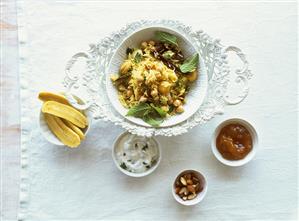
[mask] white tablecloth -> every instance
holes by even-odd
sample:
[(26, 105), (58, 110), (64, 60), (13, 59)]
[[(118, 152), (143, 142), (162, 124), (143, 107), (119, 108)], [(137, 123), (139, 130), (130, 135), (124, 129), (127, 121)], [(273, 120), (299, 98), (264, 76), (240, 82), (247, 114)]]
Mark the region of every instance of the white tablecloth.
[[(22, 111), (22, 173), (20, 218), (31, 220), (65, 220), (69, 219), (92, 220), (98, 219), (107, 220), (206, 220), (297, 219), (297, 152), (296, 143), (297, 139), (296, 78), (297, 53), (296, 48), (296, 3), (220, 3), (170, 2), (158, 3), (80, 1), (76, 2), (56, 1), (34, 1), (28, 0), (19, 5), (19, 13), (21, 56), (20, 62)], [(37, 93), (42, 90), (61, 91), (65, 64), (71, 56), (79, 51), (88, 49), (88, 44), (97, 42), (111, 32), (119, 29), (128, 22), (144, 19), (160, 19), (158, 18), (176, 19), (196, 29), (202, 29), (215, 38), (220, 38), (225, 45), (233, 44), (239, 46), (247, 54), (254, 77), (250, 84), (250, 93), (247, 99), (239, 105), (226, 108), (224, 115), (216, 117), (206, 125), (192, 129), (188, 134), (172, 138), (158, 138), (162, 145), (163, 157), (161, 164), (154, 173), (144, 178), (136, 179), (125, 176), (114, 166), (111, 156), (112, 142), (123, 130), (111, 124), (98, 121), (94, 122), (87, 139), (79, 149), (72, 149), (51, 145), (42, 137), (38, 127), (38, 117), (41, 104), (37, 99)], [(238, 168), (230, 168), (223, 165), (214, 158), (210, 148), (211, 134), (220, 121), (230, 117), (243, 117), (253, 123), (259, 132), (260, 148), (255, 158), (248, 165)], [(192, 168), (202, 171), (207, 176), (209, 187), (207, 196), (199, 205), (192, 207), (185, 207), (178, 204), (171, 195), (171, 185), (176, 174), (182, 170)]]

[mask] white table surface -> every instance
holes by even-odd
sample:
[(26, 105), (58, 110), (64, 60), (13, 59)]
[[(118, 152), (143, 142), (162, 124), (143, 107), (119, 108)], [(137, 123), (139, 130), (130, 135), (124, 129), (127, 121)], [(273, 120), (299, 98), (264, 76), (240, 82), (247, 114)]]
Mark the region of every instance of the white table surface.
[[(56, 17), (48, 17), (46, 24), (31, 23), (30, 35), (32, 46), (47, 42), (39, 42), (39, 36), (44, 34), (33, 32), (40, 25), (48, 25), (49, 29), (60, 30), (52, 40), (52, 48), (41, 52), (33, 71), (43, 74), (50, 74), (39, 65), (43, 62), (55, 66), (53, 70), (62, 72), (66, 61), (72, 54), (87, 49), (87, 45), (94, 42), (131, 21), (142, 19), (153, 19), (164, 18), (177, 19), (197, 29), (202, 29), (214, 37), (220, 38), (225, 45), (233, 44), (240, 47), (247, 55), (254, 77), (250, 84), (250, 94), (242, 104), (226, 108), (224, 115), (217, 117), (205, 125), (192, 130), (187, 134), (174, 138), (158, 138), (162, 144), (164, 157), (160, 167), (154, 174), (140, 182), (143, 184), (148, 183), (166, 192), (170, 183), (162, 182), (182, 169), (195, 167), (206, 173), (209, 180), (209, 192), (202, 205), (192, 208), (184, 208), (173, 203), (171, 195), (165, 192), (160, 194), (164, 197), (169, 197), (168, 210), (163, 212), (156, 208), (150, 208), (146, 214), (143, 209), (134, 211), (122, 218), (132, 218), (143, 219), (145, 214), (161, 220), (185, 219), (198, 220), (201, 216), (209, 220), (220, 219), (262, 219), (296, 219), (297, 215), (297, 113), (297, 78), (296, 21), (297, 15), (295, 3), (191, 3), (147, 3), (139, 4), (135, 2), (119, 3), (101, 3), (94, 1), (71, 3), (60, 2), (52, 3), (40, 2), (27, 10), (38, 17), (48, 15), (47, 6), (57, 7)], [(241, 168), (228, 168), (217, 162), (210, 149), (210, 140), (212, 132), (219, 122), (227, 118), (236, 116), (248, 119), (255, 124), (259, 132), (260, 148), (256, 158), (249, 164)], [(11, 131), (18, 130), (18, 111), (7, 96), (2, 96), (9, 105), (5, 108), (1, 127), (5, 135), (2, 142), (3, 181), (1, 218), (15, 220), (18, 202), (19, 150), (18, 138)], [(4, 84), (4, 95), (10, 94), (10, 88), (14, 88), (12, 95), (16, 96), (18, 90), (15, 84), (18, 75), (13, 70), (9, 76), (3, 71), (4, 82), (11, 80), (12, 84)], [(57, 50), (56, 46), (64, 43), (64, 57), (57, 59), (51, 56), (51, 50)], [(80, 12), (85, 14), (99, 12), (96, 17), (87, 17), (90, 24), (98, 24), (95, 29), (85, 25), (87, 20), (80, 20)], [(98, 124), (94, 132), (103, 132), (104, 127), (119, 133), (119, 129), (108, 124)], [(7, 55), (15, 55), (16, 45), (11, 46), (8, 40), (5, 46)], [(49, 82), (41, 82), (36, 91), (54, 88)], [(11, 69), (16, 66), (15, 57), (11, 56), (10, 60), (4, 63)], [(155, 175), (161, 179), (161, 184), (153, 181)], [(147, 205), (145, 201), (140, 201), (142, 207)], [(150, 187), (146, 186), (147, 191), (154, 191)], [(246, 210), (240, 208), (246, 206)], [(81, 12), (77, 11), (80, 6)]]

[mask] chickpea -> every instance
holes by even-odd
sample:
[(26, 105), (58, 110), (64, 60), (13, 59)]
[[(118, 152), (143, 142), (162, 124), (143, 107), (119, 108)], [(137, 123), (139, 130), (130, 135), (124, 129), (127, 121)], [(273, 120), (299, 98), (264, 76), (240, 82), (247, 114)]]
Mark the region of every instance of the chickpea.
[(167, 95), (168, 103), (170, 106), (173, 102), (173, 99), (170, 93)]
[(147, 42), (142, 42), (141, 44), (141, 48), (143, 48), (143, 49), (147, 47)]
[(155, 102), (156, 101), (159, 101), (161, 99), (159, 98), (161, 97), (157, 96), (153, 98)]
[(166, 112), (170, 111), (169, 110), (169, 106), (168, 105), (166, 106), (162, 106), (161, 109)]
[(144, 81), (144, 77), (140, 75), (138, 75), (137, 74), (136, 79), (138, 82), (143, 82)]
[(187, 79), (191, 82), (195, 81), (197, 78), (197, 71), (194, 71), (188, 74), (187, 75)]
[(131, 90), (127, 90), (126, 96), (127, 95), (129, 97), (131, 97), (133, 95), (133, 91)]
[(126, 90), (125, 86), (121, 84), (121, 85), (118, 86), (118, 90), (121, 91), (125, 91)]
[(160, 84), (158, 89), (161, 94), (165, 95), (169, 93), (170, 91), (171, 84), (170, 83), (166, 81), (162, 81)]
[(182, 105), (181, 105), (177, 107), (176, 110), (177, 113), (181, 113), (184, 112), (184, 109)]
[(125, 74), (131, 69), (132, 65), (132, 64), (130, 60), (127, 60), (121, 65), (120, 70), (121, 74)]
[(182, 104), (182, 102), (178, 99), (176, 99), (173, 103), (174, 106), (177, 107), (181, 106)]
[(151, 40), (150, 42), (149, 40), (149, 44), (153, 46), (155, 45), (155, 42)]
[(158, 93), (157, 89), (152, 89), (151, 91), (151, 95), (152, 97), (156, 97), (158, 94)]
[(146, 102), (147, 100), (148, 99), (144, 96), (141, 96), (139, 100), (139, 102)]

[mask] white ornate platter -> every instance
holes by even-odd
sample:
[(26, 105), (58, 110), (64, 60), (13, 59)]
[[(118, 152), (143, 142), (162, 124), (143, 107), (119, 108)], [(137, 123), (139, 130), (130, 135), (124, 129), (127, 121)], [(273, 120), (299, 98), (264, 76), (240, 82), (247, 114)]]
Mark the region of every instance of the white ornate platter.
[[(98, 44), (91, 44), (88, 51), (76, 53), (66, 65), (66, 76), (64, 80), (64, 85), (66, 88), (66, 96), (74, 106), (80, 109), (87, 109), (95, 119), (107, 120), (122, 127), (132, 133), (142, 136), (153, 136), (157, 135), (168, 136), (173, 136), (185, 133), (194, 126), (202, 124), (212, 119), (215, 115), (223, 113), (224, 106), (240, 103), (247, 95), (249, 90), (248, 85), (248, 81), (252, 75), (248, 68), (248, 63), (244, 55), (241, 50), (234, 46), (226, 47), (220, 44), (220, 40), (212, 38), (202, 31), (192, 31), (191, 27), (185, 25), (177, 21), (167, 20), (156, 20), (154, 21), (140, 21), (129, 24), (124, 28), (103, 39)], [(122, 42), (135, 32), (152, 27), (157, 27), (169, 29), (179, 34), (192, 43), (194, 49), (199, 53), (207, 73), (207, 92), (197, 108), (178, 124), (165, 124), (161, 127), (155, 128), (142, 125), (125, 118), (119, 110), (117, 111), (109, 99), (114, 97), (109, 93), (111, 85), (107, 84), (107, 75), (111, 75), (111, 62)], [(243, 63), (242, 67), (233, 72), (228, 63), (228, 52), (234, 51)], [(80, 72), (75, 72), (74, 64), (81, 58), (85, 59), (86, 64), (86, 68)], [(228, 89), (231, 85), (238, 86), (239, 93), (233, 97), (227, 93)], [(75, 94), (80, 97), (86, 100), (85, 106), (78, 104), (71, 94)], [(233, 76), (234, 80), (230, 81)]]

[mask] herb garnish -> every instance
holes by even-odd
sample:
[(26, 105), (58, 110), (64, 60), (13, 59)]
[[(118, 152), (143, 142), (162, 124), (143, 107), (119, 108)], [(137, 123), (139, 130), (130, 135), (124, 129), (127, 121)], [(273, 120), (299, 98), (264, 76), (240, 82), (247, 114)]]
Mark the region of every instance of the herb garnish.
[(177, 39), (177, 37), (169, 33), (160, 31), (157, 31), (155, 34), (156, 39), (164, 43), (168, 43), (173, 45), (178, 46)]
[(186, 73), (194, 71), (197, 67), (199, 59), (199, 57), (198, 53), (197, 53), (192, 56), (186, 59), (182, 65), (180, 65), (180, 70), (182, 73)]
[(167, 113), (160, 108), (155, 106), (152, 104), (149, 105), (148, 103), (140, 103), (129, 109), (127, 116), (131, 116), (143, 119), (145, 122), (155, 127), (157, 127), (163, 122), (163, 118), (165, 118)]
[(124, 169), (125, 170), (127, 170), (127, 167), (125, 163), (123, 161), (120, 165), (120, 167)]
[(137, 52), (134, 58), (134, 62), (137, 63), (141, 62), (142, 58), (142, 54), (138, 52)]
[(148, 145), (147, 144), (141, 148), (143, 149), (141, 150), (146, 151), (144, 150), (148, 149)]

